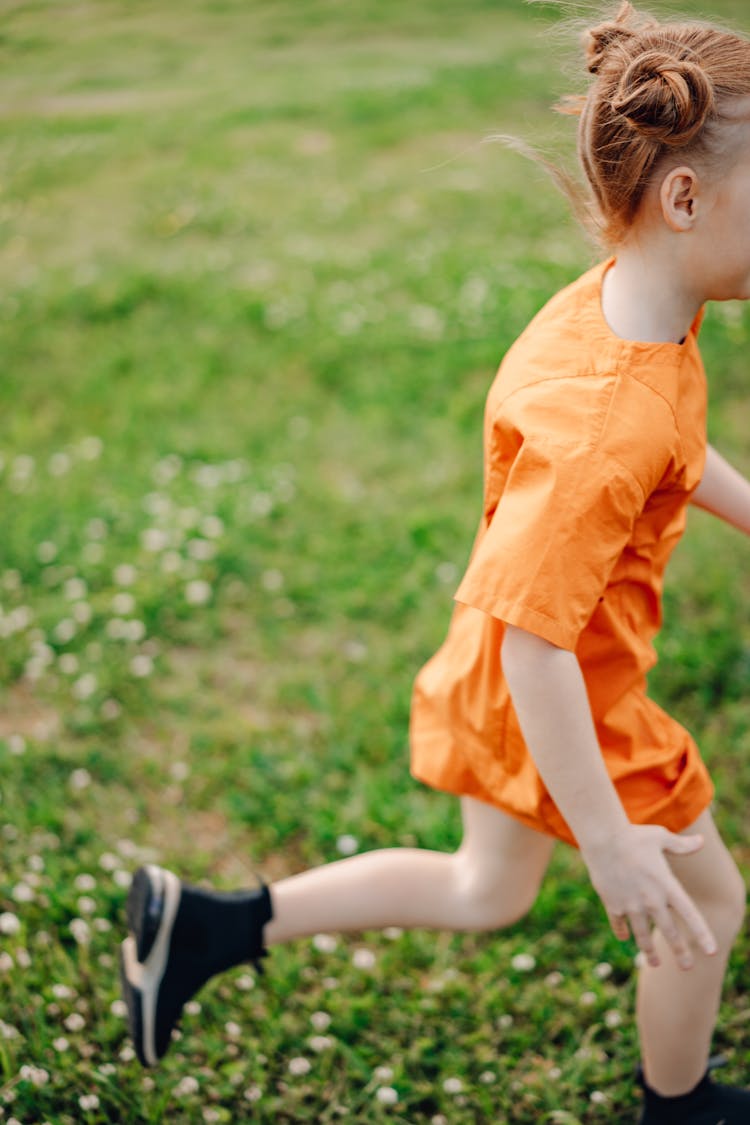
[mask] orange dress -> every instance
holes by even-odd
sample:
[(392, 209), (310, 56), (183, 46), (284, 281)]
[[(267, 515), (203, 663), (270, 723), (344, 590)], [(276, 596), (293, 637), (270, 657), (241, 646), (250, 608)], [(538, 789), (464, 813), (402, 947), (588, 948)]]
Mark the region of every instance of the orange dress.
[(711, 802), (714, 787), (690, 734), (646, 696), (646, 674), (657, 658), (651, 642), (660, 627), (664, 566), (685, 529), (687, 501), (702, 477), (706, 447), (706, 380), (697, 342), (702, 310), (682, 344), (627, 342), (609, 329), (601, 308), (602, 280), (614, 257), (594, 267), (548, 302), (506, 354), (487, 398), (484, 431), (484, 510), (444, 643), (415, 679), (410, 722), (411, 774), (438, 789), (487, 801), (533, 828), (575, 844), (575, 840), (545, 786), (525, 745), (502, 671), (500, 653), (506, 621), (576, 653), (584, 677), (601, 750), (625, 810), (633, 823), (658, 823), (675, 832), (688, 827)]

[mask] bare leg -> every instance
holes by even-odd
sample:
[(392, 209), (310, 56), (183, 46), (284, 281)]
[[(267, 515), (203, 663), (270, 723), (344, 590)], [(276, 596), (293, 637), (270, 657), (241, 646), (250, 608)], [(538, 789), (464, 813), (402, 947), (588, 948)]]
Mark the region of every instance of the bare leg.
[(727, 960), (744, 915), (746, 894), (744, 884), (732, 858), (721, 840), (710, 813), (706, 811), (686, 833), (701, 832), (706, 842), (700, 851), (687, 856), (669, 856), (669, 861), (678, 877), (704, 914), (716, 937), (720, 951), (710, 958), (694, 946), (694, 967), (687, 971), (681, 970), (659, 933), (655, 938), (661, 961), (659, 968), (644, 966), (639, 975), (637, 1010), (645, 1077), (649, 1086), (661, 1095), (670, 1097), (686, 1093), (698, 1083), (705, 1073)]
[(488, 804), (464, 796), (461, 800), (464, 832), (462, 843), (454, 854), (414, 848), (381, 849), (326, 864), (282, 880), (271, 886), (274, 916), (264, 929), (264, 940), (269, 946), (320, 932), (345, 932), (396, 926), (407, 928), (420, 927), (459, 931), (501, 928), (523, 916), (533, 903), (555, 841), (528, 828)]

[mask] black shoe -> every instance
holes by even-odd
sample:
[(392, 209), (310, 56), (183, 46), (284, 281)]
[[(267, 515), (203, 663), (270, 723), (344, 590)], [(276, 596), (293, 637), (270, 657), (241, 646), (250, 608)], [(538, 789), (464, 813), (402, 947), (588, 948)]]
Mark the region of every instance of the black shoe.
[(130, 934), (120, 945), (120, 979), (128, 1011), (128, 1023), (138, 1059), (145, 1066), (154, 1066), (165, 1054), (185, 1003), (215, 974), (248, 960), (262, 973), (261, 958), (268, 954), (263, 944), (263, 926), (273, 915), (268, 887), (262, 881), (258, 891), (216, 892), (184, 884), (171, 871), (151, 864), (135, 871), (125, 907)]
[(644, 1091), (644, 1106), (639, 1125), (750, 1125), (750, 1090), (735, 1088), (715, 1083), (711, 1080), (708, 1072), (693, 1090), (684, 1095), (672, 1098), (661, 1097), (648, 1087), (640, 1070), (638, 1079)]

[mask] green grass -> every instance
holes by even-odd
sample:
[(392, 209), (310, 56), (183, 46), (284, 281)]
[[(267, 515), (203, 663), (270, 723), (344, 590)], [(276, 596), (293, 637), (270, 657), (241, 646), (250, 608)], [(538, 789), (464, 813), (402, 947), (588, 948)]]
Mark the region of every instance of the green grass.
[[(231, 888), (338, 857), (338, 838), (353, 834), (360, 850), (403, 843), (448, 850), (461, 839), (457, 802), (410, 779), (406, 733), (413, 675), (441, 640), (480, 510), (482, 400), (503, 352), (540, 304), (593, 260), (563, 202), (536, 169), (483, 137), (498, 130), (569, 143), (571, 126), (547, 107), (574, 84), (555, 64), (554, 8), (494, 2), (222, 2), (57, 4), (4, 5), (0, 125), (0, 458), (2, 647), (0, 651), (0, 912), (8, 915), (0, 969), (0, 1106), (20, 1123), (393, 1122), (629, 1122), (634, 1116), (633, 950), (614, 941), (577, 855), (560, 848), (532, 916), (504, 934), (375, 933), (342, 939), (327, 953), (306, 940), (274, 951), (264, 980), (240, 968), (209, 984), (161, 1069), (146, 1076), (131, 1056), (118, 1000), (116, 961), (128, 878), (142, 857), (170, 864), (188, 879)], [(746, 542), (697, 513), (672, 568), (654, 694), (695, 732), (718, 784), (717, 819), (746, 875), (750, 740), (746, 693), (750, 646)], [(710, 437), (748, 471), (747, 312), (733, 305), (709, 310), (702, 336), (712, 390)], [(714, 1048), (727, 1054), (729, 1079), (747, 1081), (748, 941), (744, 935), (733, 955)], [(739, 20), (740, 3), (714, 3), (717, 17)], [(352, 956), (361, 947), (374, 953), (373, 968), (358, 968)], [(397, 1089), (395, 1107), (377, 1102), (378, 1086)], [(532, 954), (532, 970), (511, 967), (516, 953)], [(308, 1074), (289, 1072), (297, 1057), (310, 1060)]]

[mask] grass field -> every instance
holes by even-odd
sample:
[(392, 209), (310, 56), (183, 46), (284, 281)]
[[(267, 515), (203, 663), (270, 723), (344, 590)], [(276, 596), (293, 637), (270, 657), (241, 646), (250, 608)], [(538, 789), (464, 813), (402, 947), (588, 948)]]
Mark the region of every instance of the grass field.
[[(556, 9), (502, 0), (366, 0), (351, 6), (332, 0), (99, 0), (98, 4), (39, 1), (0, 6), (0, 500), (3, 530), (0, 552), (0, 1119), (28, 1124), (241, 1122), (558, 1123), (634, 1121), (633, 949), (613, 939), (577, 855), (560, 847), (539, 900), (527, 921), (501, 934), (372, 933), (274, 948), (264, 979), (242, 966), (206, 986), (160, 1070), (146, 1075), (132, 1056), (119, 999), (116, 959), (130, 874), (144, 857), (227, 889), (281, 876), (350, 851), (402, 844), (451, 849), (461, 838), (457, 802), (410, 779), (406, 735), (412, 678), (442, 638), (480, 510), (483, 397), (504, 351), (541, 303), (595, 260), (560, 198), (538, 169), (484, 136), (509, 131), (570, 150), (572, 124), (548, 108), (580, 81), (560, 68)], [(750, 874), (746, 808), (750, 791), (750, 544), (698, 512), (672, 566), (654, 692), (697, 736), (718, 785), (717, 818), (744, 873)], [(749, 472), (748, 313), (735, 304), (709, 309), (701, 337), (711, 385), (710, 438)], [(732, 958), (714, 1049), (727, 1057), (726, 1081), (749, 1080), (750, 946), (745, 933)], [(746, 14), (742, 4), (715, 0), (711, 13), (730, 22)]]

